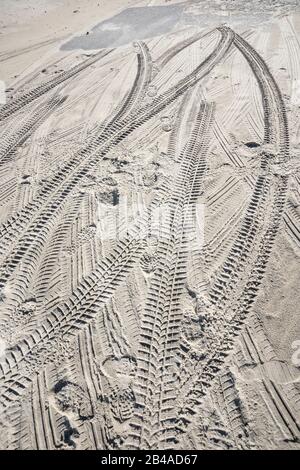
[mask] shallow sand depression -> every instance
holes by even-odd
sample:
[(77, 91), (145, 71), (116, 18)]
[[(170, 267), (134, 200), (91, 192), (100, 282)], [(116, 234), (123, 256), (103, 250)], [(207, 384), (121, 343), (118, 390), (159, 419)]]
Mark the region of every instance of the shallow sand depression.
[(1, 1), (0, 59), (0, 397), (1, 449), (131, 450), (136, 449), (235, 449), (300, 449), (300, 326), (299, 322), (300, 176), (300, 86), (300, 19), (297, 2), (243, 1), (89, 1), (39, 2)]

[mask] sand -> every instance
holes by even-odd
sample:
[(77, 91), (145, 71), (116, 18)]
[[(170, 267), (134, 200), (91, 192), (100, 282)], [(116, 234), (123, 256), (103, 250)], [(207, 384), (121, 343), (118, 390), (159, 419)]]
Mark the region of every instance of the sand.
[(0, 449), (94, 449), (214, 449), (300, 449), (300, 324), (299, 320), (300, 192), (300, 12), (296, 1), (157, 1), (1, 0), (0, 5), (0, 134)]

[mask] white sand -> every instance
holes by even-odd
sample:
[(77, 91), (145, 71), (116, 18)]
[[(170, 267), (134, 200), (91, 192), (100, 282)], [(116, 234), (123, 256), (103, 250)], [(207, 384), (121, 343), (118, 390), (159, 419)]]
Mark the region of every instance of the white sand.
[[(124, 1), (1, 1), (0, 64), (4, 103), (0, 107), (0, 359), (0, 448), (5, 449), (300, 449), (300, 325), (299, 320), (300, 186), (300, 85), (300, 18), (296, 2), (233, 2)], [(152, 7), (154, 21), (140, 30), (130, 24), (139, 12), (123, 12), (128, 8), (140, 8), (142, 23)], [(97, 50), (95, 44), (107, 34), (121, 46)], [(79, 36), (83, 49), (64, 49)]]

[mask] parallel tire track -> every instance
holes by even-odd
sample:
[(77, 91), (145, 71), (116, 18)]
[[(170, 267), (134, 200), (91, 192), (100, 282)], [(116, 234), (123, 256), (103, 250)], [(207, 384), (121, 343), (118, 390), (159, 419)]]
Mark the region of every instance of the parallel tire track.
[(62, 303), (46, 316), (46, 318), (38, 328), (26, 337), (20, 343), (16, 344), (0, 363), (0, 386), (1, 394), (0, 403), (1, 411), (22, 394), (24, 390), (31, 382), (33, 374), (38, 371), (42, 364), (52, 361), (54, 357), (59, 358), (58, 346), (62, 341), (67, 342), (72, 340), (84, 326), (90, 322), (112, 296), (117, 288), (124, 280), (126, 275), (141, 255), (144, 249), (143, 235), (148, 226), (149, 214), (147, 211), (139, 222), (135, 224), (127, 236), (122, 240), (109, 256), (101, 261), (91, 275), (87, 276), (74, 291), (69, 300)]
[[(2, 263), (2, 272), (0, 285), (3, 287), (21, 261), (29, 276), (34, 270), (36, 259), (36, 253), (41, 251), (68, 197), (76, 187), (83, 177), (91, 171), (105, 154), (133, 131), (166, 106), (172, 102), (213, 68), (225, 54), (233, 41), (233, 33), (224, 30), (218, 46), (203, 63), (198, 66), (195, 71), (157, 99), (150, 105), (132, 112), (126, 120), (117, 120), (103, 130), (101, 137), (84, 149), (61, 169), (57, 175), (41, 189), (35, 200), (26, 207), (21, 213), (5, 223), (0, 230), (2, 242), (0, 246), (0, 254), (5, 257)], [(11, 247), (7, 254), (7, 245)], [(17, 235), (23, 232), (22, 238)], [(14, 249), (14, 244), (17, 240), (17, 245)]]
[[(209, 324), (204, 334), (206, 350), (203, 360), (194, 364), (194, 372), (189, 384), (187, 379), (181, 385), (184, 392), (181, 398), (184, 405), (179, 415), (178, 423), (183, 431), (186, 418), (199, 403), (204, 396), (221, 369), (226, 358), (233, 346), (235, 336), (239, 333), (244, 321), (254, 302), (263, 279), (269, 257), (279, 228), (282, 220), (287, 191), (287, 177), (270, 175), (267, 171), (270, 155), (264, 154), (261, 161), (261, 174), (257, 178), (252, 196), (233, 245), (225, 261), (216, 273), (209, 294), (211, 306), (209, 314)], [(288, 157), (288, 132), (285, 109), (280, 92), (268, 68), (263, 60), (249, 44), (236, 35), (235, 43), (240, 49), (254, 72), (257, 79), (263, 96), (265, 115), (265, 142), (274, 144), (279, 151), (279, 161), (285, 161)], [(222, 317), (217, 313), (222, 311)]]
[(61, 98), (55, 97), (47, 101), (44, 106), (38, 109), (30, 116), (24, 120), (17, 130), (15, 130), (11, 133), (6, 134), (0, 145), (0, 165), (4, 164), (11, 160), (14, 151), (16, 147), (24, 143), (36, 129), (49, 115), (51, 113), (65, 101), (66, 97)]
[(198, 33), (197, 33), (191, 37), (182, 41), (166, 51), (157, 59), (156, 58), (155, 64), (161, 69), (175, 56), (194, 43), (208, 36), (211, 36), (215, 31), (215, 29), (204, 34), (202, 33), (204, 32)]

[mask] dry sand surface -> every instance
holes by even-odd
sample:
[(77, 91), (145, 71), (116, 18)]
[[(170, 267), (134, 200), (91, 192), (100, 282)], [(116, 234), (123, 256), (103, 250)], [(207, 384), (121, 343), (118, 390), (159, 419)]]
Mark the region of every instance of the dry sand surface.
[(300, 6), (298, 1), (220, 1), (0, 0), (0, 426), (0, 448), (7, 449), (300, 449), (300, 275)]

